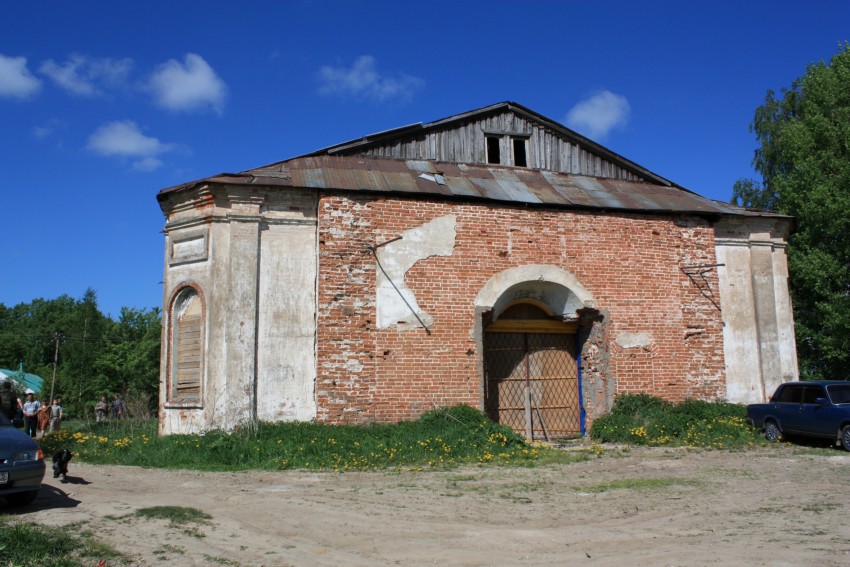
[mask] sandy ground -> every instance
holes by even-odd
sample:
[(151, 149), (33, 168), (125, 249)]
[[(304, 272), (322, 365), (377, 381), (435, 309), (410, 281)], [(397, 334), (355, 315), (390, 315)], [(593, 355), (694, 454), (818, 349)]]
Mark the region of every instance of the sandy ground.
[[(0, 512), (22, 520), (90, 532), (127, 555), (131, 565), (334, 566), (411, 565), (574, 565), (627, 567), (633, 565), (850, 565), (850, 454), (835, 450), (782, 445), (743, 452), (655, 449), (606, 449), (602, 456), (583, 463), (522, 468), (471, 467), (449, 471), (342, 473), (279, 472), (205, 473), (72, 463), (70, 482), (62, 484), (49, 477), (34, 505), (18, 510), (0, 505)], [(178, 526), (132, 515), (139, 508), (174, 505), (193, 507), (213, 516), (209, 523)]]

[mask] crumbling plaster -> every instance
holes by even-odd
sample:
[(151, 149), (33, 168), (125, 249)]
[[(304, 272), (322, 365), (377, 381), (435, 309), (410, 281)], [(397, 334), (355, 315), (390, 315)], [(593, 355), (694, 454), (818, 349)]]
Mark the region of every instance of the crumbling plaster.
[(433, 256), (450, 256), (455, 246), (456, 226), (456, 217), (452, 215), (445, 215), (415, 228), (403, 232), (400, 237), (376, 248), (375, 254), (380, 268), (376, 276), (376, 308), (377, 328), (384, 329), (394, 327), (401, 330), (417, 327), (421, 325), (427, 327), (433, 323), (433, 317), (421, 309), (413, 293), (405, 283), (404, 276), (416, 263)]
[(170, 197), (179, 201), (166, 223), (165, 306), (162, 344), (169, 348), (171, 319), (169, 298), (190, 283), (203, 293), (205, 304), (202, 390), (199, 400), (177, 400), (170, 396), (168, 354), (161, 364), (160, 433), (186, 433), (218, 428), (229, 430), (253, 420), (309, 420), (316, 416), (315, 387), (316, 197), (306, 192), (275, 193), (239, 186), (196, 190), (194, 195)]
[(782, 218), (741, 219), (737, 218), (726, 218), (717, 223), (715, 237), (720, 301), (722, 306), (727, 398), (729, 402), (749, 403), (766, 401), (780, 383), (798, 379), (797, 358), (792, 309), (787, 280), (786, 240), (790, 229), (790, 220)]
[(493, 320), (497, 320), (502, 311), (515, 301), (525, 298), (534, 298), (548, 305), (552, 311), (565, 319), (576, 319), (578, 310), (588, 307), (594, 307), (594, 301), (590, 292), (581, 285), (575, 275), (566, 270), (553, 266), (532, 264), (509, 269), (494, 275), (479, 292), (475, 300), (476, 309), (485, 308), (493, 311)]

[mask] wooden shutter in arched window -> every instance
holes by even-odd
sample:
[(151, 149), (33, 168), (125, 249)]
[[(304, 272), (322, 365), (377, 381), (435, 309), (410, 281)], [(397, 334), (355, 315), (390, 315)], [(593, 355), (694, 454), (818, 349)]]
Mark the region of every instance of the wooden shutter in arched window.
[(177, 398), (196, 398), (200, 397), (201, 372), (202, 364), (203, 311), (200, 298), (195, 290), (189, 290), (180, 296), (175, 304), (173, 336), (174, 346), (173, 364), (174, 372), (174, 392)]

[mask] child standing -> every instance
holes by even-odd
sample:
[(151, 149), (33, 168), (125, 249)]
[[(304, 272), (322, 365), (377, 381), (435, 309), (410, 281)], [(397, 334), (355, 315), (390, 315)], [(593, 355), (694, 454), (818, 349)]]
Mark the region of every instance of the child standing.
[(62, 415), (61, 399), (57, 398), (53, 400), (51, 408), (51, 416), (49, 428), (49, 432), (52, 433), (59, 430), (61, 425)]

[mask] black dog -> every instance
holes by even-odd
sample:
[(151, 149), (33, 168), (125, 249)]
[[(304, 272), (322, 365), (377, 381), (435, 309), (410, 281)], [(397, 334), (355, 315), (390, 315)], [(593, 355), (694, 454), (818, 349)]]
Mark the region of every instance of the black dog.
[(61, 482), (66, 482), (67, 480), (66, 476), (68, 472), (68, 464), (74, 455), (68, 449), (63, 449), (56, 452), (53, 456), (53, 477), (55, 478), (62, 477)]

